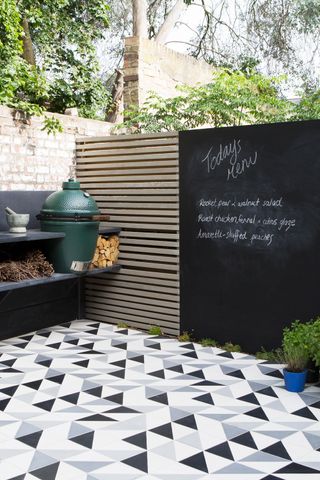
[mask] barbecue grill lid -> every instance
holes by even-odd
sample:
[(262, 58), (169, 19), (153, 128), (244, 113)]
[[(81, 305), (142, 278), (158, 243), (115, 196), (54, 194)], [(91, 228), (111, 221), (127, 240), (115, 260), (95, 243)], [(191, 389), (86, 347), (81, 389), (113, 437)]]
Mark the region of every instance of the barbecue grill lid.
[(100, 212), (95, 201), (88, 193), (81, 190), (80, 187), (80, 183), (72, 178), (62, 184), (63, 190), (57, 191), (49, 195), (42, 206), (41, 213), (42, 216), (53, 217), (86, 217), (100, 214)]

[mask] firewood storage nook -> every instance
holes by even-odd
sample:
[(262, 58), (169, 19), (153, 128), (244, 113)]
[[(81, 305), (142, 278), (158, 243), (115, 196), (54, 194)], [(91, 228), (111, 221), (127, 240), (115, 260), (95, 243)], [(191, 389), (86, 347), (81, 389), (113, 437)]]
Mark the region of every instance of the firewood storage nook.
[[(113, 261), (109, 258), (104, 267), (100, 262), (101, 268), (95, 268), (80, 275), (76, 273), (55, 273), (51, 276), (23, 280), (15, 282), (0, 281), (0, 340), (57, 324), (67, 322), (84, 316), (84, 278), (108, 272), (116, 273), (121, 267), (115, 263), (116, 257), (114, 243), (121, 229), (117, 227), (109, 228), (100, 228), (99, 239), (109, 243), (112, 237), (113, 249)], [(56, 242), (64, 238), (65, 232), (48, 232), (40, 231), (36, 216), (39, 212), (44, 201), (51, 192), (23, 191), (13, 191), (11, 192), (0, 192), (0, 262), (7, 260), (18, 253), (31, 250), (40, 250), (45, 252)], [(27, 234), (15, 234), (9, 233), (4, 214), (4, 209), (7, 205), (19, 212), (30, 212), (30, 221)]]

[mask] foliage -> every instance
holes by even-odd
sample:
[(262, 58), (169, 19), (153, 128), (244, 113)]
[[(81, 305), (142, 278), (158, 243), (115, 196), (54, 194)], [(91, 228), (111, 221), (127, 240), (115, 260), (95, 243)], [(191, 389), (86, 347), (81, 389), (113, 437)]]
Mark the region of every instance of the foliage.
[(199, 126), (208, 125), (216, 127), (282, 121), (288, 119), (293, 108), (291, 103), (279, 97), (276, 86), (280, 79), (269, 79), (253, 70), (246, 73), (239, 71), (231, 71), (227, 69), (220, 69), (214, 72), (212, 83), (202, 86), (191, 87), (187, 86), (178, 87), (179, 95), (173, 98), (164, 99), (153, 92), (141, 108), (133, 107), (126, 112), (124, 126), (131, 128), (138, 132), (150, 132), (191, 129)]
[(126, 329), (128, 328), (128, 324), (124, 322), (120, 321), (122, 322), (118, 322), (117, 327), (119, 329)]
[(310, 358), (315, 361), (316, 365), (320, 368), (320, 317), (319, 317), (309, 323), (310, 327), (310, 329), (308, 337), (308, 346)]
[(226, 343), (219, 347), (222, 349), (228, 352), (241, 352), (242, 350), (241, 346), (238, 344), (234, 344), (230, 342), (226, 342)]
[(285, 327), (283, 331), (283, 339), (282, 344), (284, 355), (287, 365), (287, 370), (294, 372), (299, 372), (305, 369), (310, 356), (310, 346), (312, 331), (311, 326), (311, 322), (305, 323), (301, 323), (298, 319), (292, 323), (290, 327)]
[[(0, 103), (33, 114), (41, 114), (46, 110), (62, 112), (68, 107), (78, 107), (81, 116), (94, 117), (101, 116), (107, 105), (109, 96), (100, 78), (96, 53), (95, 42), (102, 38), (108, 25), (108, 6), (106, 0), (19, 0), (2, 0), (0, 7)], [(36, 66), (26, 56), (26, 44), (29, 31), (32, 44), (28, 46), (35, 53)]]
[(320, 119), (320, 89), (317, 90), (309, 91), (303, 93), (301, 99), (298, 104), (295, 105), (295, 107), (292, 119), (295, 120), (311, 120)]
[(60, 121), (60, 120), (53, 116), (50, 117), (45, 115), (43, 123), (44, 125), (42, 129), (43, 130), (50, 134), (62, 133), (63, 131), (63, 127)]
[(151, 326), (149, 329), (148, 333), (151, 335), (161, 336), (163, 334), (162, 330), (160, 326)]
[(277, 363), (281, 364), (286, 362), (285, 361), (284, 354), (282, 348), (280, 348), (272, 349), (271, 351), (267, 351), (264, 347), (261, 347), (261, 350), (256, 353), (256, 358), (259, 359), (268, 361), (272, 363)]
[(200, 340), (200, 344), (204, 347), (216, 347), (218, 345), (216, 340), (209, 338), (204, 338)]
[(182, 334), (177, 337), (179, 342), (191, 342), (192, 340), (192, 335), (186, 331), (185, 330)]

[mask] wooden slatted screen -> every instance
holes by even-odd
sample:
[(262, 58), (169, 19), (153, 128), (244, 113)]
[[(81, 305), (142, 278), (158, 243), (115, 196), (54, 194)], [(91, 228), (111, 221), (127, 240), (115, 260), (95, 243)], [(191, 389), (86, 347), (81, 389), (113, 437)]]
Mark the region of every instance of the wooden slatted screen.
[(153, 325), (159, 325), (165, 333), (175, 335), (179, 333), (179, 208), (178, 165), (178, 133), (165, 134), (128, 135), (120, 136), (81, 138), (77, 140), (77, 175), (82, 187), (94, 196), (102, 213), (110, 214), (109, 226), (118, 226), (122, 228), (119, 261), (122, 266), (121, 273), (101, 275), (86, 280), (86, 318), (113, 323), (124, 322), (131, 326), (146, 330)]

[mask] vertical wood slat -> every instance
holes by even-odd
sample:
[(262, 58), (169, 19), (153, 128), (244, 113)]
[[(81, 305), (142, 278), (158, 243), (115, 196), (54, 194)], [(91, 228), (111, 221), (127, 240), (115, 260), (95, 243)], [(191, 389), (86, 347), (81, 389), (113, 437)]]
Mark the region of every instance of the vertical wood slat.
[(124, 267), (119, 273), (110, 275), (106, 274), (88, 278), (86, 282), (86, 315), (88, 319), (103, 321), (116, 324), (122, 321), (133, 327), (147, 330), (153, 325), (159, 325), (165, 334), (178, 335), (180, 322), (179, 311), (179, 240), (178, 133), (121, 135), (105, 137), (86, 137), (77, 139), (77, 177), (82, 187), (94, 196), (101, 211), (110, 214), (109, 226), (121, 226), (119, 263)]

